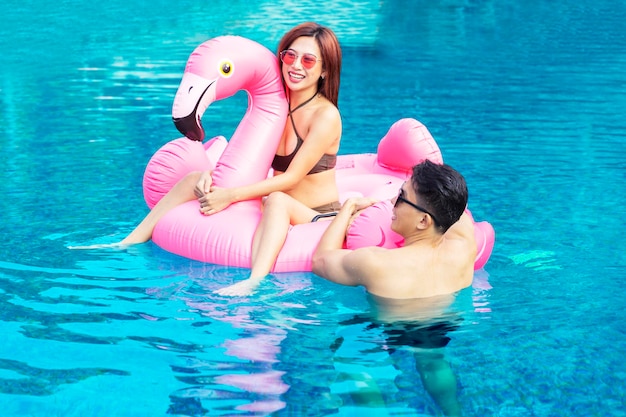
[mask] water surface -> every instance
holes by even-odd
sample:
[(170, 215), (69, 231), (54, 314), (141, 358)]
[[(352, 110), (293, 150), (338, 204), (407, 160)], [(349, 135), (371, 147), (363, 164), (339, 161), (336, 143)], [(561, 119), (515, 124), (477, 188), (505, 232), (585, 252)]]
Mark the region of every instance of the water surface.
[[(201, 41), (224, 34), (244, 35), (274, 49), (283, 33), (301, 20), (316, 20), (336, 30), (345, 54), (339, 105), (345, 125), (341, 153), (372, 152), (393, 121), (410, 116), (424, 122), (441, 146), (445, 161), (464, 173), (470, 188), (470, 208), (477, 220), (491, 221), (498, 236), (492, 257), (469, 288), (459, 293), (449, 313), (461, 318), (443, 352), (453, 371), (464, 416), (625, 416), (626, 328), (621, 317), (625, 257), (622, 243), (625, 217), (626, 85), (626, 5), (615, 1), (550, 2), (478, 1), (289, 2), (279, 5), (270, 2), (110, 1), (105, 4), (66, 0), (50, 5), (9, 0), (1, 4), (0, 47), (0, 142), (5, 154), (0, 170), (0, 307), (0, 401), (7, 416), (44, 415), (142, 416), (173, 415), (438, 415), (442, 412), (425, 390), (416, 367), (420, 359), (404, 346), (392, 348), (362, 288), (339, 287), (309, 273), (276, 274), (253, 298), (232, 300), (214, 296), (210, 292), (245, 277), (247, 270), (204, 264), (172, 255), (149, 243), (124, 250), (69, 251), (66, 245), (121, 239), (147, 211), (140, 182), (148, 159), (161, 145), (179, 136), (171, 121), (171, 104), (188, 55)], [(230, 135), (244, 112), (245, 95), (212, 105), (203, 121), (210, 135)]]

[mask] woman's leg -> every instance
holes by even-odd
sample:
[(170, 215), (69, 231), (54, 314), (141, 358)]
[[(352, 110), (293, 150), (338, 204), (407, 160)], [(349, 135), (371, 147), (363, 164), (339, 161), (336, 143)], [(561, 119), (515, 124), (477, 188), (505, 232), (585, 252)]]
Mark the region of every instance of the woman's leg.
[(263, 214), (254, 236), (252, 244), (252, 263), (250, 277), (233, 285), (216, 291), (219, 295), (240, 296), (252, 294), (254, 290), (259, 284), (270, 272), (286, 239), (290, 226), (309, 222), (318, 213), (283, 192), (276, 192), (269, 195), (264, 203)]
[(106, 247), (124, 246), (146, 242), (151, 239), (154, 228), (159, 220), (168, 212), (179, 205), (197, 198), (194, 194), (194, 189), (202, 173), (194, 171), (188, 174), (172, 187), (168, 192), (153, 208), (148, 214), (132, 232), (120, 242), (109, 244), (101, 244), (85, 246), (78, 246), (70, 247), (70, 249), (92, 249)]
[(202, 173), (197, 170), (188, 174), (178, 182), (170, 190), (152, 209), (148, 214), (130, 234), (119, 243), (122, 245), (128, 245), (142, 243), (146, 242), (151, 239), (154, 228), (160, 219), (167, 213), (174, 208), (186, 202), (197, 198), (194, 194), (194, 189)]

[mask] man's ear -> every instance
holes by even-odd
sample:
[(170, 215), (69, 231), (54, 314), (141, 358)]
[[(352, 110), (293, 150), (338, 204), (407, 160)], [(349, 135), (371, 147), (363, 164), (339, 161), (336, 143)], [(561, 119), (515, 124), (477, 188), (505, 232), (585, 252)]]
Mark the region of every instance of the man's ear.
[(431, 217), (425, 213), (420, 213), (416, 220), (416, 229), (419, 230), (426, 230), (429, 226), (432, 221)]

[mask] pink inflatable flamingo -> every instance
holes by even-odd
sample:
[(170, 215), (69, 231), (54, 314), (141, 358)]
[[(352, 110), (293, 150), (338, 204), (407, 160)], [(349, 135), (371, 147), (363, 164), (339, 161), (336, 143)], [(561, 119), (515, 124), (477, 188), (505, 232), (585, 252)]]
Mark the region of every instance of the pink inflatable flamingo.
[[(276, 56), (257, 42), (235, 36), (221, 36), (202, 43), (190, 56), (173, 105), (174, 123), (186, 137), (171, 141), (156, 152), (148, 164), (144, 177), (144, 195), (149, 207), (153, 207), (174, 184), (191, 171), (213, 169), (214, 184), (221, 187), (230, 187), (257, 182), (269, 176), (272, 159), (279, 143), (287, 113), (287, 104)], [(191, 201), (172, 210), (158, 222), (153, 234), (153, 241), (166, 250), (199, 261), (239, 267), (250, 267), (252, 238), (261, 216), (261, 203), (260, 199), (236, 203), (211, 216), (201, 215), (197, 201)], [(442, 163), (441, 151), (424, 125), (413, 119), (402, 119), (395, 123), (381, 140), (376, 154), (339, 155), (337, 167), (337, 178), (341, 202), (353, 195), (369, 196), (382, 200), (388, 200), (395, 196), (403, 181), (410, 177), (412, 166), (426, 159)], [(291, 227), (286, 241), (273, 268), (274, 272), (311, 271), (311, 256), (329, 222), (316, 222)], [(391, 208), (389, 201), (383, 201), (363, 212), (350, 228), (346, 247), (353, 248), (369, 245), (392, 247), (402, 243), (400, 237), (390, 230)], [(202, 115), (212, 102), (227, 98), (244, 89), (249, 95), (247, 111), (230, 140), (217, 136), (203, 144), (204, 132), (201, 122)], [(475, 268), (482, 268), (490, 256), (495, 236), (490, 223), (475, 223), (478, 249)]]

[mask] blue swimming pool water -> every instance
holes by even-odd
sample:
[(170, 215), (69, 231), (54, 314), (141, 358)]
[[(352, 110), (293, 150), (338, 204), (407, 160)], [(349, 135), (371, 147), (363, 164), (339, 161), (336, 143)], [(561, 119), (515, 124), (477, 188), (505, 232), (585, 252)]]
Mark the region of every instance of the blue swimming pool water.
[[(272, 2), (118, 1), (99, 3), (65, 0), (52, 3), (7, 1), (0, 4), (0, 141), (4, 155), (0, 170), (0, 334), (0, 402), (5, 416), (312, 415), (430, 416), (442, 413), (422, 385), (413, 354), (372, 318), (372, 307), (361, 289), (335, 286), (309, 273), (276, 274), (253, 298), (227, 300), (210, 292), (245, 276), (246, 270), (203, 264), (171, 255), (150, 243), (125, 250), (69, 251), (66, 245), (122, 238), (147, 211), (140, 186), (144, 167), (156, 148), (179, 135), (170, 121), (170, 107), (188, 55), (202, 41), (223, 34), (241, 34), (274, 49), (285, 30), (304, 20), (316, 20), (334, 28), (343, 44), (344, 58), (340, 104), (345, 127), (341, 153), (372, 152), (393, 121), (411, 116), (425, 123), (440, 144), (445, 160), (466, 175), (470, 188), (470, 208), (477, 219), (492, 222), (498, 238), (490, 261), (454, 302), (444, 361), (451, 365), (464, 416), (626, 416), (626, 326), (623, 319), (626, 152), (626, 6), (620, 1), (438, 1), (290, 2), (285, 6)], [(230, 135), (244, 111), (245, 97), (240, 95), (210, 108), (203, 123), (217, 134)]]

